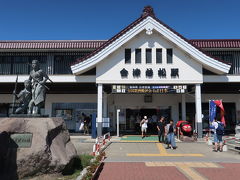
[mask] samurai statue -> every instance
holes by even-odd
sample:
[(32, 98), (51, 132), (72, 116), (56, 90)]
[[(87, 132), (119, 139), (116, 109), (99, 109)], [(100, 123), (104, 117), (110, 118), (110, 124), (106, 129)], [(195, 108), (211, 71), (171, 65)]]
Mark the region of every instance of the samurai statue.
[(28, 110), (28, 106), (30, 101), (31, 101), (32, 96), (31, 93), (31, 82), (29, 80), (25, 80), (24, 83), (24, 88), (25, 89), (21, 90), (19, 94), (16, 94), (16, 93), (15, 89), (13, 93), (15, 97), (15, 99), (19, 100), (20, 106), (16, 109), (14, 113), (17, 114), (26, 114)]
[(32, 98), (28, 105), (29, 109), (28, 110), (28, 114), (40, 114), (40, 110), (44, 105), (45, 100), (46, 88), (48, 89), (49, 88), (45, 85), (47, 80), (49, 79), (48, 75), (41, 69), (40, 70), (40, 65), (38, 60), (33, 60), (32, 63), (32, 71), (30, 72), (29, 81), (31, 81), (32, 85)]

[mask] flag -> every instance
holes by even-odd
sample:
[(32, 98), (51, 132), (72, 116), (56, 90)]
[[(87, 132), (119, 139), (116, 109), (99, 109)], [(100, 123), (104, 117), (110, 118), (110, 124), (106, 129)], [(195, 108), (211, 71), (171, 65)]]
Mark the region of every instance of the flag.
[(211, 124), (216, 116), (216, 104), (213, 99), (212, 101), (211, 99), (209, 106), (209, 120)]
[(222, 100), (216, 100), (214, 101), (216, 105), (220, 108), (221, 112), (220, 110), (221, 120), (221, 121), (224, 125), (225, 126), (226, 126), (225, 117), (224, 116), (225, 112), (222, 102)]

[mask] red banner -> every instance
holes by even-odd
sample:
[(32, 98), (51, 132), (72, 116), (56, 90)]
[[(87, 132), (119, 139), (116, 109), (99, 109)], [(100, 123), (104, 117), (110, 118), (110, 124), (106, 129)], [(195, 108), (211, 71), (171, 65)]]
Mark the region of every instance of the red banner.
[(216, 105), (220, 108), (221, 112), (220, 110), (221, 120), (221, 121), (224, 125), (225, 126), (226, 126), (225, 117), (224, 116), (225, 112), (222, 102), (222, 100), (216, 100), (214, 101)]

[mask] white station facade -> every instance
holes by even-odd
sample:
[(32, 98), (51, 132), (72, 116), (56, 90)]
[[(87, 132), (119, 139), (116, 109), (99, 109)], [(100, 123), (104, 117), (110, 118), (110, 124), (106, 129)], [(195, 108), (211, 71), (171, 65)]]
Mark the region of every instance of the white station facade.
[[(11, 110), (12, 98), (11, 92), (13, 91), (17, 73), (19, 74), (18, 83), (18, 91), (22, 88), (22, 82), (28, 78), (29, 66), (24, 64), (30, 63), (32, 59), (39, 59), (42, 67), (54, 83), (47, 82), (50, 89), (46, 96), (45, 108), (42, 113), (51, 116), (63, 116), (69, 129), (74, 132), (78, 132), (79, 123), (83, 112), (90, 116), (97, 115), (98, 136), (106, 129), (114, 134), (125, 133), (135, 133), (140, 119), (145, 115), (151, 118), (153, 125), (160, 116), (165, 116), (167, 120), (172, 119), (176, 122), (181, 119), (189, 120), (200, 138), (204, 132), (204, 129), (208, 127), (208, 106), (209, 100), (221, 99), (225, 108), (225, 117), (229, 132), (233, 131), (235, 125), (239, 122), (240, 114), (239, 88), (240, 82), (239, 74), (240, 70), (240, 40), (188, 40), (156, 18), (151, 7), (145, 7), (141, 17), (122, 30), (112, 38), (106, 41), (29, 41), (0, 41), (0, 87), (0, 116), (8, 116)], [(152, 129), (154, 133), (154, 125)]]

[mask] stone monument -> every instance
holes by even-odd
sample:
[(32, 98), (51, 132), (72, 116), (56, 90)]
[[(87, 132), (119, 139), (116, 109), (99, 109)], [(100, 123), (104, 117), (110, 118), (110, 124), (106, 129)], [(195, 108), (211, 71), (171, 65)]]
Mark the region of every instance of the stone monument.
[(17, 81), (18, 77), (17, 77), (14, 91), (13, 92), (13, 106), (15, 106), (15, 101), (19, 99), (19, 107), (13, 107), (13, 114), (8, 118), (0, 118), (0, 177), (4, 179), (14, 180), (38, 174), (59, 173), (65, 171), (70, 167), (74, 159), (77, 155), (77, 152), (73, 144), (71, 143), (69, 134), (64, 121), (61, 117), (45, 117), (40, 114), (40, 109), (44, 106), (46, 90), (50, 90), (46, 85), (46, 81), (50, 80), (48, 76), (40, 67), (38, 60), (32, 60), (32, 70), (28, 79), (24, 81), (24, 89), (17, 94), (16, 91)]

